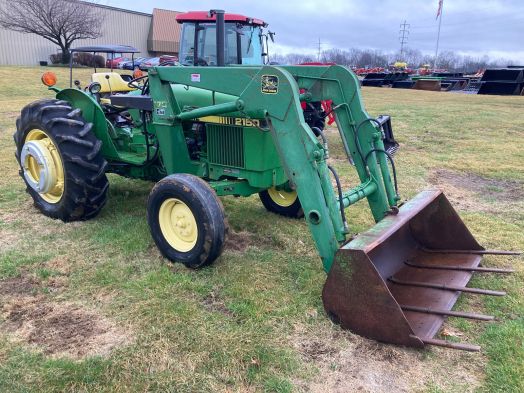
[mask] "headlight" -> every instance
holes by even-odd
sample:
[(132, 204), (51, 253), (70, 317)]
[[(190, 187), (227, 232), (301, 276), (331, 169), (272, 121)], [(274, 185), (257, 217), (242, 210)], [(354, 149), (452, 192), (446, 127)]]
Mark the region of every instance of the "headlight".
[(101, 89), (102, 88), (100, 83), (96, 82), (94, 82), (89, 85), (88, 89), (91, 94), (96, 94), (100, 93)]

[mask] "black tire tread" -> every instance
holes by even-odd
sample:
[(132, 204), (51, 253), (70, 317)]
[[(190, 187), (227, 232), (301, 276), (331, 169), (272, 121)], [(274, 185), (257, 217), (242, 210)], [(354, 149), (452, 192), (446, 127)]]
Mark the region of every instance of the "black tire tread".
[(65, 221), (85, 220), (96, 216), (106, 203), (109, 184), (105, 172), (108, 164), (101, 153), (102, 144), (92, 132), (93, 123), (88, 123), (83, 119), (81, 109), (72, 107), (67, 101), (52, 99), (43, 99), (31, 103), (22, 109), (21, 115), (16, 122), (17, 130), (13, 136), (16, 146), (15, 156), (21, 167), (20, 173), (23, 179), (22, 166), (20, 162), (20, 152), (27, 134), (29, 130), (36, 128), (44, 130), (53, 140), (60, 152), (64, 166), (65, 176), (65, 190), (62, 198), (57, 204), (51, 204), (42, 199), (39, 194), (26, 184), (26, 190), (33, 198), (35, 206), (47, 216)]
[[(174, 262), (181, 262), (190, 268), (197, 269), (211, 264), (222, 254), (229, 230), (229, 224), (222, 204), (215, 192), (206, 182), (198, 177), (188, 174), (176, 174), (168, 176), (160, 181), (153, 187), (148, 200), (147, 218), (153, 238), (159, 249), (164, 256)], [(190, 257), (177, 259), (174, 255), (171, 248), (163, 238), (158, 225), (158, 216), (156, 195), (166, 189), (184, 190), (184, 193), (192, 193), (200, 209), (206, 217), (206, 222), (196, 222), (199, 227), (199, 233), (206, 233), (205, 238), (198, 240), (194, 249), (187, 253)], [(183, 195), (179, 196), (183, 199)]]

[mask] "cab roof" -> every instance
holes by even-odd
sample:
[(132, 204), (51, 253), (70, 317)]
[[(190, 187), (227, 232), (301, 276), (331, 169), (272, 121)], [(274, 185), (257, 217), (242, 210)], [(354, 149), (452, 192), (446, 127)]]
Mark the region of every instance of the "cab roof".
[[(185, 13), (181, 13), (176, 16), (177, 23), (192, 22), (216, 22), (216, 15), (210, 16), (208, 11), (190, 11)], [(266, 27), (267, 25), (265, 22), (259, 19), (247, 17), (243, 15), (237, 14), (225, 13), (225, 22), (236, 22), (244, 24)]]

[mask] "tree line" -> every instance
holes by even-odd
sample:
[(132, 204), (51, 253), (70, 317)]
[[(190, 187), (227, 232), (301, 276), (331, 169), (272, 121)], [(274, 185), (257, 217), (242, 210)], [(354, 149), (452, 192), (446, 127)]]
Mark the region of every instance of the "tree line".
[[(402, 55), (398, 52), (386, 52), (381, 50), (363, 49), (358, 49), (354, 48), (347, 50), (335, 48), (327, 50), (321, 52), (319, 60), (318, 56), (296, 53), (290, 53), (285, 55), (276, 53), (271, 56), (271, 62), (282, 64), (298, 64), (310, 62), (334, 63), (351, 67), (362, 68), (386, 67), (398, 61), (406, 62), (410, 68), (417, 69), (427, 64), (433, 67), (435, 60), (434, 55), (428, 55), (423, 53), (419, 50), (409, 48), (405, 49)], [(493, 59), (486, 55), (477, 57), (462, 55), (452, 51), (444, 51), (438, 54), (437, 64), (437, 68), (444, 69), (455, 72), (461, 72), (474, 73), (481, 69), (505, 67), (514, 63), (510, 60), (504, 59)]]

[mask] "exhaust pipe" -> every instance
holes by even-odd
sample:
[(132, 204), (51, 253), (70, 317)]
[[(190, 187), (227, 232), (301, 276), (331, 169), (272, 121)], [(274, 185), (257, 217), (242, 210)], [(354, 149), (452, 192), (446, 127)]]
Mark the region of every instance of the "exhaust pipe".
[(217, 66), (221, 67), (225, 67), (225, 10), (210, 10), (209, 15), (211, 16), (216, 15), (216, 37), (217, 59)]

